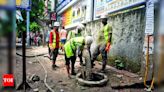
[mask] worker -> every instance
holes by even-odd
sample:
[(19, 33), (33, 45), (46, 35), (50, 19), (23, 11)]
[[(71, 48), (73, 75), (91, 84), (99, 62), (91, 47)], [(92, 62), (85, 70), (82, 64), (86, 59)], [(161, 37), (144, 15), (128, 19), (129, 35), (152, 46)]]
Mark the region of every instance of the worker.
[[(67, 41), (72, 38), (77, 37), (81, 37), (82, 36), (82, 32), (85, 28), (85, 26), (84, 25), (80, 23), (81, 24), (78, 24), (75, 30), (69, 32), (68, 34)], [(77, 50), (78, 56), (80, 60), (80, 65), (84, 65), (83, 62), (82, 57), (82, 53), (80, 49), (78, 48)]]
[(80, 23), (80, 24), (77, 25), (76, 30), (76, 35), (74, 36), (79, 37), (84, 35), (82, 35), (82, 31), (86, 30), (85, 29), (85, 26), (84, 25)]
[(52, 60), (52, 68), (54, 69), (59, 66), (56, 65), (56, 59), (58, 55), (58, 52), (60, 39), (58, 29), (59, 31), (59, 24), (60, 26), (59, 22), (55, 22), (54, 25), (54, 27), (52, 31), (51, 29), (49, 41), (49, 46), (51, 50)]
[[(82, 31), (86, 30), (85, 29), (85, 25), (84, 25), (80, 23), (81, 24), (78, 24), (76, 28), (76, 32), (75, 36), (77, 37), (81, 37), (81, 36), (85, 37), (86, 36), (82, 35)], [(80, 49), (79, 47), (77, 50), (78, 56), (80, 60), (80, 65), (85, 65), (83, 63), (82, 54), (83, 54), (81, 50)]]
[(106, 67), (107, 61), (107, 52), (109, 51), (112, 39), (112, 27), (108, 24), (107, 23), (107, 18), (103, 18), (102, 21), (103, 26), (102, 30), (99, 31), (98, 36), (96, 40), (96, 46), (94, 46), (92, 51), (91, 52), (91, 58), (92, 68), (95, 64), (94, 65), (94, 61), (100, 53), (102, 57), (102, 68), (101, 70), (103, 73)]
[(71, 38), (78, 37), (82, 36), (82, 33), (80, 33), (84, 30), (85, 26), (84, 25), (80, 23), (81, 24), (78, 24), (75, 30), (72, 30), (68, 32), (67, 41), (71, 39)]
[(86, 36), (88, 37), (75, 37), (66, 42), (65, 46), (64, 44), (65, 55), (66, 67), (68, 75), (69, 78), (70, 76), (70, 60), (71, 62), (71, 75), (75, 75), (74, 66), (76, 59), (76, 49), (79, 48), (81, 49), (81, 52), (83, 50), (85, 45), (88, 47), (86, 48), (90, 48), (90, 46), (92, 42), (93, 41), (91, 36)]

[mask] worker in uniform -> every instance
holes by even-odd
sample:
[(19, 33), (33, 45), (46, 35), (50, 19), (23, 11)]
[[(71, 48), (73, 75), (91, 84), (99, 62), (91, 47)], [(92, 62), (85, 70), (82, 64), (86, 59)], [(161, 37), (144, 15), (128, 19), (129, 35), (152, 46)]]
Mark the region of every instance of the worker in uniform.
[(107, 18), (103, 18), (102, 21), (103, 26), (102, 30), (99, 31), (98, 36), (96, 40), (96, 45), (91, 52), (91, 58), (92, 68), (95, 64), (94, 65), (94, 61), (97, 57), (100, 53), (102, 56), (102, 69), (101, 69), (103, 73), (106, 67), (107, 61), (107, 52), (109, 51), (112, 39), (112, 27), (108, 24), (107, 23)]
[(81, 51), (83, 51), (85, 45), (88, 47), (86, 48), (90, 48), (90, 46), (93, 40), (91, 36), (86, 36), (88, 37), (75, 37), (66, 42), (66, 44), (64, 46), (65, 54), (66, 68), (67, 69), (68, 77), (70, 77), (70, 60), (71, 62), (71, 75), (75, 75), (74, 66), (76, 59), (76, 49), (79, 48), (80, 48)]
[(59, 31), (57, 30), (59, 30), (59, 26), (60, 26), (59, 22), (55, 22), (54, 25), (54, 26), (53, 30), (51, 30), (49, 38), (49, 46), (51, 50), (52, 62), (52, 67), (54, 70), (57, 66), (56, 63), (56, 59), (58, 55), (59, 45), (60, 39), (59, 35)]
[[(78, 24), (76, 28), (76, 32), (75, 36), (78, 37), (83, 37), (81, 36), (85, 37), (86, 36), (82, 35), (82, 31), (84, 31), (85, 27), (84, 25), (80, 23), (81, 24)], [(83, 63), (82, 54), (82, 50), (81, 52), (80, 48), (78, 48), (77, 51), (78, 56), (80, 60), (80, 65), (85, 65)]]
[(75, 34), (76, 37), (85, 36), (82, 34), (82, 30), (83, 32), (85, 30), (85, 26), (84, 25), (80, 23), (80, 24), (77, 25), (76, 30), (76, 36)]
[(77, 25), (76, 29), (68, 32), (67, 41), (71, 39), (72, 38), (77, 37), (81, 37), (82, 35), (82, 31), (84, 30), (85, 26), (84, 25), (80, 23), (80, 24)]
[[(80, 25), (79, 23), (74, 31), (70, 31), (68, 35), (67, 40), (68, 40), (75, 37), (82, 37), (82, 31), (84, 31), (85, 27), (84, 25), (80, 23)], [(78, 47), (77, 52), (78, 56), (80, 60), (80, 65), (84, 65), (83, 62), (82, 57), (82, 53), (80, 49)]]

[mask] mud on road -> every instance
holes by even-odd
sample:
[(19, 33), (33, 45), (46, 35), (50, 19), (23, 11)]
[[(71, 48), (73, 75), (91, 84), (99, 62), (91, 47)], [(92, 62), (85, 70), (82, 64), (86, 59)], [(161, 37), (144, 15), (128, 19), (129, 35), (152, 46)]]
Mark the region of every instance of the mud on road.
[[(44, 70), (40, 64), (39, 61), (42, 63), (47, 71), (48, 76), (47, 77), (47, 82), (50, 87), (55, 91), (53, 92), (144, 92), (143, 88), (139, 86), (135, 86), (124, 88), (112, 89), (111, 85), (112, 86), (120, 86), (131, 85), (135, 83), (137, 80), (139, 83), (139, 77), (135, 78), (132, 78), (119, 74), (116, 72), (109, 69), (107, 69), (105, 74), (108, 76), (109, 80), (107, 84), (102, 87), (85, 87), (78, 85), (78, 84), (74, 77), (71, 79), (68, 78), (67, 75), (65, 67), (65, 62), (64, 57), (63, 55), (59, 55), (57, 58), (57, 65), (60, 67), (54, 70), (51, 68), (51, 64), (52, 64), (48, 57), (41, 56), (29, 58), (26, 58), (27, 76), (27, 81), (32, 88), (33, 89), (26, 91), (32, 92), (37, 89), (40, 92), (49, 92), (47, 88), (44, 83), (44, 80), (45, 74)], [(16, 57), (15, 74), (16, 86), (18, 86), (22, 81), (22, 57), (17, 55)], [(101, 65), (97, 62), (96, 63), (96, 67), (92, 70), (96, 72), (99, 71), (101, 69)], [(32, 76), (33, 76), (35, 75), (39, 76), (40, 80), (35, 82), (31, 81)], [(80, 66), (78, 60), (78, 58), (75, 65), (76, 72), (79, 72), (80, 70)]]

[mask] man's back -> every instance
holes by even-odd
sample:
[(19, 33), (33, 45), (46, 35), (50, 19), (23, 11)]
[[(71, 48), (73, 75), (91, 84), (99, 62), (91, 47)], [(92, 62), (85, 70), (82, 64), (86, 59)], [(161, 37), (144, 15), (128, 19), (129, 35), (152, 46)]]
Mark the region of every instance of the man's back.
[(60, 38), (62, 39), (66, 39), (67, 35), (67, 31), (64, 29), (62, 29), (60, 33)]

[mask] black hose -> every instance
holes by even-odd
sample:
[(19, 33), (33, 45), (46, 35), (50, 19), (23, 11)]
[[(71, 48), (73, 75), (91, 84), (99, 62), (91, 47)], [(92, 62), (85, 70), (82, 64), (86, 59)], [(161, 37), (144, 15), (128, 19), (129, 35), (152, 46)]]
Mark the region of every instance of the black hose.
[[(47, 53), (42, 53), (44, 54), (32, 55), (26, 56), (24, 57), (33, 58), (37, 56), (44, 56), (45, 54), (49, 54)], [(23, 57), (21, 56), (23, 55), (16, 52), (16, 55)]]

